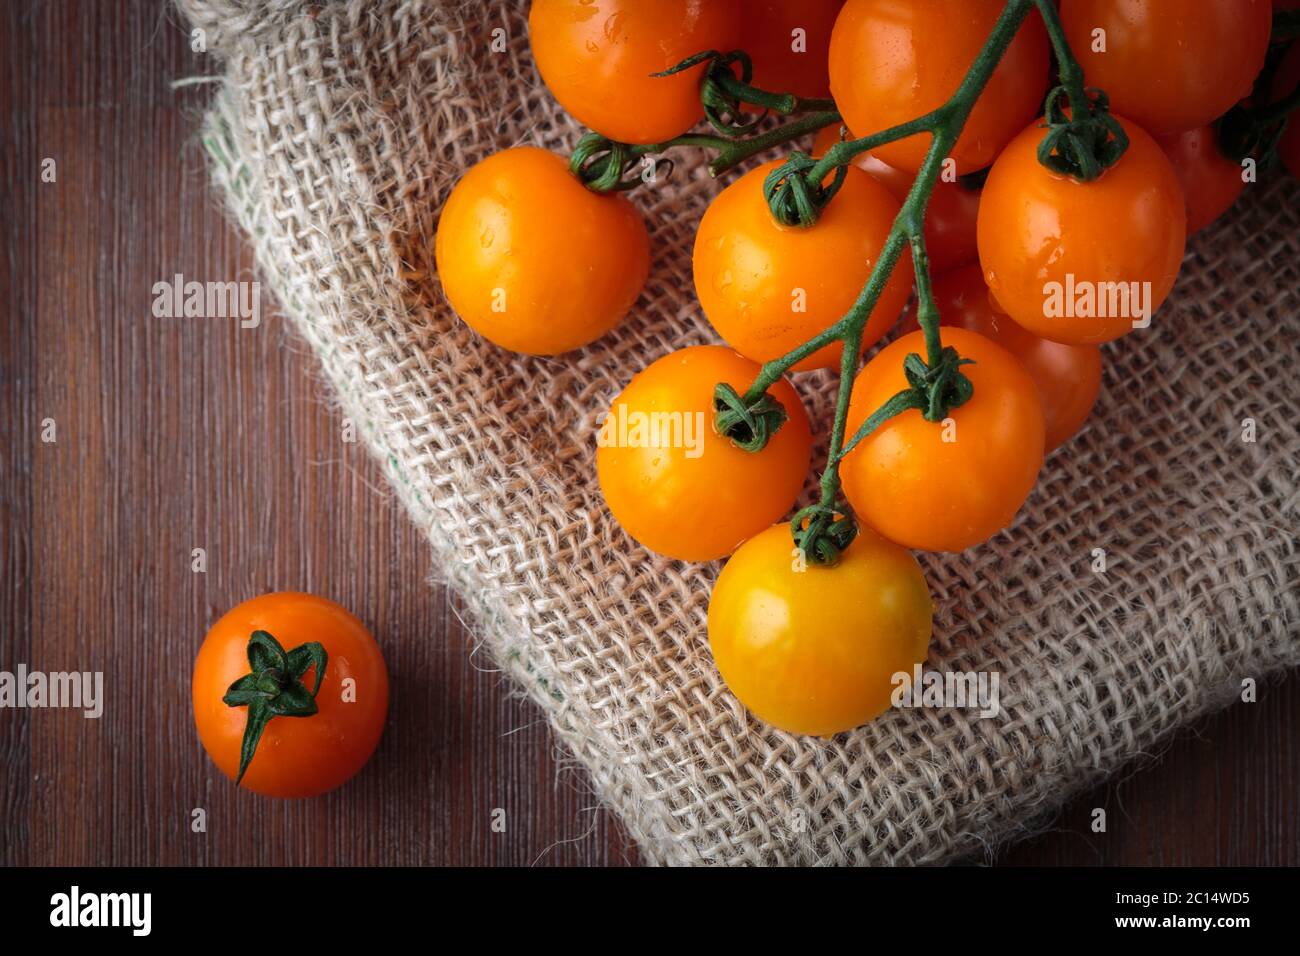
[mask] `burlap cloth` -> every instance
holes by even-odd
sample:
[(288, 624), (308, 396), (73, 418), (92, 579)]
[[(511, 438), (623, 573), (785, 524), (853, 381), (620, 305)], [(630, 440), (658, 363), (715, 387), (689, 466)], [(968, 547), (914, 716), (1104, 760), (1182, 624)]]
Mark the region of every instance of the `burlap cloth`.
[[(178, 0), (226, 71), (203, 130), (217, 186), (254, 245), (263, 276), (317, 354), (348, 416), (358, 423), (496, 660), (524, 687), (653, 863), (925, 863), (959, 858), (1024, 833), (1067, 799), (1239, 693), (1243, 677), (1261, 679), (1300, 663), (1297, 596), (1297, 392), (1300, 265), (1296, 183), (1275, 176), (1255, 187), (1224, 221), (1192, 243), (1176, 293), (1150, 327), (1108, 348), (1102, 400), (1083, 432), (1049, 460), (1020, 520), (992, 541), (958, 556), (920, 556), (937, 605), (931, 667), (1000, 672), (1002, 716), (981, 720), (971, 710), (899, 710), (831, 741), (787, 735), (754, 722), (721, 683), (706, 646), (706, 606), (718, 565), (687, 565), (647, 555), (605, 513), (595, 480), (595, 417), (637, 370), (672, 348), (715, 340), (693, 296), (689, 254), (698, 217), (718, 187), (687, 157), (666, 184), (634, 194), (649, 223), (656, 258), (647, 288), (624, 326), (581, 352), (553, 360), (509, 355), (475, 336), (449, 311), (434, 276), (432, 240), (441, 205), (461, 171), (497, 149), (528, 142), (567, 152), (577, 132), (540, 83), (529, 56), (524, 2), (459, 3)], [(800, 380), (814, 420), (828, 423), (830, 378)], [(1106, 551), (1106, 573), (1091, 570), (1094, 548)], [(494, 29), (504, 29), (507, 52), (491, 51)], [(1246, 418), (1256, 421), (1257, 442), (1241, 440)]]

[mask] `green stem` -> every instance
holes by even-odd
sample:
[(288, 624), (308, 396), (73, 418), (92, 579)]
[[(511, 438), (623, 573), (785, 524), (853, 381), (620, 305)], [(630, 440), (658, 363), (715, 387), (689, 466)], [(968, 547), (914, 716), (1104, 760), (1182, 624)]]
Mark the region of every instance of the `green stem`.
[(837, 111), (832, 109), (805, 115), (799, 119), (749, 139), (729, 141), (720, 151), (720, 155), (709, 164), (710, 174), (715, 177), (733, 168), (751, 157), (767, 150), (816, 131), (831, 124), (841, 122), (841, 116)]
[(660, 154), (674, 148), (687, 146), (716, 150), (721, 155), (710, 164), (710, 173), (716, 176), (759, 152), (780, 145), (841, 120), (840, 114), (833, 109), (806, 115), (789, 123), (783, 124), (755, 137), (737, 140), (711, 134), (685, 134), (660, 143), (629, 145), (629, 152), (637, 157)]
[(736, 100), (786, 116), (805, 111), (835, 111), (836, 105), (833, 99), (801, 98), (791, 93), (779, 93), (762, 90), (752, 86), (738, 77), (727, 67), (716, 74), (714, 81), (725, 92)]
[(1062, 85), (1066, 87), (1072, 107), (1077, 110), (1089, 103), (1084, 82), (1084, 72), (1068, 43), (1054, 0), (1033, 0), (1043, 18), (1057, 61)]
[(923, 230), (909, 232), (917, 290), (917, 311), (918, 323), (925, 337), (928, 364), (935, 365), (941, 360), (942, 346), (939, 331), (939, 311), (934, 300), (928, 259)]
[[(855, 156), (885, 143), (928, 131), (933, 137), (923, 163), (882, 247), (881, 253), (867, 281), (847, 314), (824, 332), (778, 359), (765, 363), (743, 399), (747, 405), (758, 402), (774, 382), (814, 351), (837, 340), (844, 343), (836, 407), (826, 467), (821, 478), (821, 508), (832, 508), (840, 487), (839, 465), (845, 453), (844, 441), (849, 404), (865, 326), (905, 247), (912, 248), (921, 304), (917, 314), (926, 337), (928, 365), (937, 370), (944, 357), (923, 235), (924, 214), (941, 171), (976, 102), (1025, 18), (1040, 0), (1009, 0), (985, 43), (953, 96), (942, 106), (924, 116), (861, 139), (837, 143), (805, 174), (810, 182), (819, 183), (836, 167), (848, 164)], [(922, 406), (919, 397), (906, 398), (899, 395), (876, 414)], [(813, 542), (799, 542), (805, 553), (809, 555)], [(960, 364), (954, 354), (950, 368)], [(853, 443), (865, 437), (860, 431)]]
[[(648, 155), (659, 155), (678, 147), (693, 147), (716, 151), (718, 155), (708, 166), (710, 174), (716, 177), (760, 153), (804, 136), (841, 120), (840, 114), (833, 110), (807, 114), (753, 137), (736, 139), (705, 133), (685, 134), (663, 142), (647, 144), (624, 144), (606, 140), (593, 133), (586, 134), (570, 161), (570, 169), (580, 177), (588, 188), (598, 192), (631, 189), (640, 183), (637, 179), (629, 181), (624, 178), (641, 158)], [(616, 171), (605, 166), (609, 162), (618, 163)]]
[(934, 132), (941, 120), (942, 108), (909, 121), (856, 140), (843, 140), (832, 145), (808, 173), (810, 181), (819, 182), (836, 168), (850, 163), (858, 156), (882, 145), (922, 133)]

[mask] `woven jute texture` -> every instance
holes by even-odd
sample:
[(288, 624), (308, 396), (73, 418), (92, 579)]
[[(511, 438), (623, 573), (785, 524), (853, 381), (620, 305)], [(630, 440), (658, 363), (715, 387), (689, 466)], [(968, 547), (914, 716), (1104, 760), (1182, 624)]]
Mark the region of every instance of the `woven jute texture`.
[[(628, 321), (588, 349), (554, 360), (509, 355), (475, 336), (448, 310), (433, 269), (432, 240), (441, 205), (461, 171), (498, 149), (529, 142), (565, 153), (579, 132), (540, 83), (528, 52), (524, 3), (378, 1), (331, 3), (178, 0), (226, 70), (203, 130), (217, 187), (254, 244), (262, 275), (315, 351), (347, 414), (359, 424), (493, 655), (546, 714), (558, 735), (653, 863), (930, 863), (973, 855), (1026, 832), (1070, 796), (1157, 747), (1171, 732), (1239, 695), (1243, 678), (1264, 679), (1300, 662), (1296, 476), (1300, 447), (1295, 415), (1300, 267), (1296, 184), (1275, 176), (1256, 186), (1225, 220), (1191, 244), (1178, 289), (1151, 326), (1107, 348), (1103, 394), (1090, 424), (1050, 460), (1018, 522), (988, 543), (960, 555), (920, 556), (937, 606), (930, 668), (1000, 674), (1001, 715), (982, 720), (973, 709), (900, 709), (830, 741), (789, 735), (755, 722), (721, 683), (706, 646), (706, 606), (718, 565), (693, 566), (649, 556), (605, 512), (594, 478), (596, 417), (634, 373), (670, 349), (715, 340), (694, 299), (689, 255), (697, 219), (718, 186), (687, 156), (666, 183), (634, 193), (653, 233), (654, 273)], [(814, 421), (829, 422), (830, 377), (799, 380)], [(1094, 549), (1105, 550), (1105, 573), (1093, 571)], [(1244, 420), (1254, 419), (1256, 441), (1243, 441)]]

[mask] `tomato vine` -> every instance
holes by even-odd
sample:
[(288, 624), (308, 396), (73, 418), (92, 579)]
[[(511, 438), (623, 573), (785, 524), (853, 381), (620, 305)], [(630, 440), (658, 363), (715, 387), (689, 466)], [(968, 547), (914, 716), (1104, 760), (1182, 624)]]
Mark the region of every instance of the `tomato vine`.
[[(910, 408), (937, 424), (972, 397), (974, 388), (962, 369), (971, 362), (942, 341), (923, 226), (927, 207), (946, 162), (980, 97), (1022, 25), (1035, 10), (1041, 15), (1057, 64), (1059, 83), (1046, 97), (1038, 162), (1051, 171), (1085, 183), (1096, 179), (1122, 158), (1130, 143), (1124, 128), (1112, 114), (1104, 91), (1086, 86), (1083, 67), (1072, 51), (1054, 0), (1008, 0), (958, 87), (947, 101), (921, 116), (858, 139), (841, 139), (816, 159), (796, 150), (764, 179), (764, 195), (774, 219), (787, 227), (811, 228), (839, 190), (855, 158), (890, 143), (925, 133), (932, 137), (927, 152), (869, 276), (850, 309), (840, 319), (783, 356), (766, 362), (744, 394), (720, 384), (714, 395), (715, 427), (745, 450), (757, 453), (782, 425), (786, 411), (767, 393), (790, 369), (819, 350), (839, 342), (843, 348), (829, 450), (816, 503), (797, 511), (790, 523), (794, 540), (810, 562), (832, 564), (856, 535), (856, 522), (848, 508), (839, 506), (841, 460), (883, 423)], [(666, 142), (644, 145), (619, 144), (593, 132), (581, 138), (569, 166), (592, 191), (603, 192), (633, 188), (641, 182), (634, 169), (645, 159), (678, 147), (700, 147), (718, 152), (709, 167), (714, 176), (765, 150), (841, 120), (832, 100), (809, 100), (752, 87), (752, 64), (744, 51), (697, 53), (659, 75), (668, 76), (706, 63), (699, 94), (714, 134), (684, 134)], [(850, 436), (846, 435), (849, 407), (866, 323), (905, 250), (910, 251), (915, 274), (918, 318), (926, 354), (907, 354), (903, 366), (908, 386), (887, 400)], [(1252, 117), (1254, 124), (1274, 122), (1294, 105), (1295, 94)], [(797, 119), (750, 137), (769, 112)], [(751, 106), (762, 110), (755, 118), (746, 111)]]

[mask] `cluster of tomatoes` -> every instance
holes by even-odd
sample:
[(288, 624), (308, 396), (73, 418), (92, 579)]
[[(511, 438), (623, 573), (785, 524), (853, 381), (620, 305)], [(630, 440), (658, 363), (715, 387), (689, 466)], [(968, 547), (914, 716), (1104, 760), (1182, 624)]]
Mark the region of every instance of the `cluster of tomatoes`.
[[(779, 161), (754, 168), (720, 191), (699, 223), (693, 256), (695, 290), (704, 315), (727, 345), (681, 348), (652, 362), (614, 399), (598, 440), (597, 473), (609, 510), (629, 535), (653, 552), (693, 562), (730, 557), (716, 581), (709, 607), (709, 639), (715, 661), (731, 690), (758, 717), (792, 732), (829, 735), (867, 722), (889, 706), (894, 676), (925, 660), (931, 633), (932, 601), (912, 549), (956, 552), (979, 544), (1010, 524), (1032, 490), (1045, 456), (1081, 428), (1098, 396), (1104, 343), (1144, 327), (1175, 285), (1188, 235), (1226, 211), (1251, 177), (1254, 162), (1223, 154), (1220, 117), (1282, 101), (1300, 80), (1300, 45), (1278, 63), (1270, 0), (1063, 0), (1024, 19), (965, 121), (927, 206), (923, 239), (945, 346), (957, 349), (973, 393), (939, 422), (912, 408), (887, 420), (845, 454), (837, 477), (860, 530), (828, 567), (809, 562), (785, 522), (806, 483), (815, 439), (799, 393), (782, 377), (766, 391), (784, 417), (756, 448), (714, 428), (719, 382), (744, 395), (766, 363), (782, 359), (848, 314), (868, 281), (931, 144), (927, 133), (898, 138), (857, 157), (811, 227), (783, 225), (773, 217), (764, 186)], [(833, 100), (843, 121), (821, 132), (812, 153), (907, 122), (950, 101), (1005, 9), (1002, 0), (656, 0), (533, 0), (528, 26), (535, 60), (548, 89), (574, 117), (612, 142), (667, 145), (702, 120), (700, 81), (707, 64), (655, 77), (701, 51), (746, 50), (756, 88)], [(558, 155), (523, 146), (497, 153), (467, 171), (445, 204), (435, 242), (441, 287), (455, 311), (480, 334), (508, 349), (549, 356), (588, 344), (621, 321), (634, 305), (651, 267), (645, 222), (628, 197), (594, 192)], [(1098, 176), (1085, 182), (1049, 168), (1040, 158), (1056, 24), (1127, 149)], [(842, 427), (847, 435), (909, 384), (906, 356), (925, 353), (924, 334), (908, 314), (900, 336), (861, 366)], [(913, 293), (905, 258), (885, 284), (865, 324), (861, 349), (877, 344), (900, 320)], [(842, 342), (830, 341), (789, 367), (793, 373), (841, 366)], [(1275, 144), (1285, 164), (1300, 175), (1300, 121)]]

